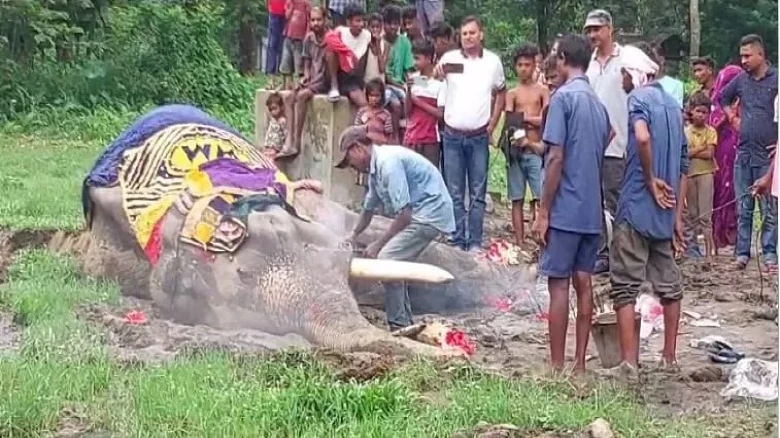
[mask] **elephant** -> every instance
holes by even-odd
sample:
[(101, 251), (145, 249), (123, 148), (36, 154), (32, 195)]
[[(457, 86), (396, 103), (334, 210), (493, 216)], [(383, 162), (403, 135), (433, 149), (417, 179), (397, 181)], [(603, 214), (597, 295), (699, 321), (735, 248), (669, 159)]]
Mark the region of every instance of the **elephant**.
[[(425, 355), (442, 355), (445, 350), (399, 336), (368, 323), (358, 305), (382, 306), (382, 289), (379, 284), (388, 274), (409, 280), (412, 309), (417, 313), (443, 313), (480, 307), (487, 293), (499, 295), (531, 282), (529, 270), (490, 263), (442, 243), (431, 243), (417, 264), (385, 265), (399, 262), (361, 259), (344, 242), (359, 216), (313, 190), (289, 181), (240, 134), (195, 107), (169, 104), (146, 114), (127, 129), (103, 153), (84, 182), (82, 200), (91, 242), (83, 257), (86, 273), (116, 280), (123, 294), (152, 300), (163, 316), (182, 324), (201, 324), (220, 329), (252, 329), (278, 335), (296, 333), (314, 345), (348, 350), (378, 349)], [(358, 243), (365, 245), (385, 231), (390, 220), (376, 217)], [(218, 179), (234, 180), (245, 175), (249, 178), (231, 186)], [(231, 169), (228, 173), (206, 173), (224, 165)], [(270, 182), (260, 189), (254, 186), (264, 175)], [(237, 208), (251, 203), (255, 206), (237, 215)], [(230, 209), (217, 213), (215, 204)], [(451, 272), (454, 279), (441, 283)]]

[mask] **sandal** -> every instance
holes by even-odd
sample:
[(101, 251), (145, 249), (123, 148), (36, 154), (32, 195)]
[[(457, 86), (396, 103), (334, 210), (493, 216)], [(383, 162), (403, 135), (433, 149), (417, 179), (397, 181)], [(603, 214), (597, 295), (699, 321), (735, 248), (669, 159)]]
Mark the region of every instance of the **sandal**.
[(745, 355), (737, 352), (729, 345), (720, 341), (716, 341), (707, 348), (707, 353), (710, 359), (711, 360), (716, 363), (727, 364), (733, 364), (744, 358)]

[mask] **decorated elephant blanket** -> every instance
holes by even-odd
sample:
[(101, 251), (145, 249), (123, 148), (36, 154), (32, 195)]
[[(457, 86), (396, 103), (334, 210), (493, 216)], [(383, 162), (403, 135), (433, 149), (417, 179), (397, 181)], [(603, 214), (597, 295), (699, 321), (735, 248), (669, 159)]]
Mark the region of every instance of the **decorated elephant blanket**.
[[(183, 105), (168, 105), (154, 110), (142, 117), (121, 134), (100, 157), (84, 182), (83, 205), (86, 220), (90, 224), (90, 207), (87, 193), (88, 187), (121, 187), (124, 212), (139, 244), (151, 262), (155, 263), (161, 246), (159, 232), (162, 219), (173, 205), (188, 216), (180, 235), (183, 242), (201, 246), (206, 250), (216, 252), (235, 251), (246, 236), (245, 218), (232, 213), (234, 203), (240, 199), (261, 197), (267, 201), (290, 208), (292, 192), (286, 177), (243, 136), (195, 107)], [(250, 204), (265, 208), (270, 202), (262, 202)], [(246, 209), (245, 201), (239, 207)]]

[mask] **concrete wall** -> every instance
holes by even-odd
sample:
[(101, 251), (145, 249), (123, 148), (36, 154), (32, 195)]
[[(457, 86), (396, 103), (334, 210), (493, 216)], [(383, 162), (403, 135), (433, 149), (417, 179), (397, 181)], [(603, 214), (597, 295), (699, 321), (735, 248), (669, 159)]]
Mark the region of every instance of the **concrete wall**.
[[(294, 159), (280, 160), (280, 169), (285, 172), (290, 179), (297, 180), (307, 178), (322, 181), (326, 197), (348, 208), (357, 208), (361, 203), (365, 194), (364, 189), (356, 184), (357, 178), (356, 171), (349, 169), (344, 170), (333, 168), (341, 158), (338, 148), (339, 137), (345, 128), (351, 125), (355, 116), (355, 108), (343, 97), (335, 104), (328, 101), (326, 95), (317, 95), (309, 103), (301, 141), (301, 153)], [(255, 135), (257, 146), (261, 147), (266, 132), (268, 115), (265, 104), (267, 98), (271, 91), (261, 89), (256, 92), (255, 104), (256, 124)], [(284, 90), (283, 96), (289, 92)]]

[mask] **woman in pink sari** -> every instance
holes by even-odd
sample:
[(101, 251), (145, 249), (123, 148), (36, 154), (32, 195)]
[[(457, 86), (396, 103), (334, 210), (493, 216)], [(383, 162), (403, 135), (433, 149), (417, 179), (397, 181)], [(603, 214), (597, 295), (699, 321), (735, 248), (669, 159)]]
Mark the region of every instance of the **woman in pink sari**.
[[(738, 140), (738, 131), (728, 122), (722, 109), (717, 103), (723, 90), (743, 70), (737, 65), (726, 65), (718, 74), (712, 92), (711, 99), (713, 103), (713, 110), (710, 117), (710, 123), (718, 132), (718, 142), (715, 157), (718, 168), (714, 180), (714, 192), (712, 221), (713, 227), (713, 238), (717, 255), (718, 248), (735, 245), (737, 228), (737, 216), (734, 185), (734, 165)], [(739, 101), (733, 105), (738, 106)]]

